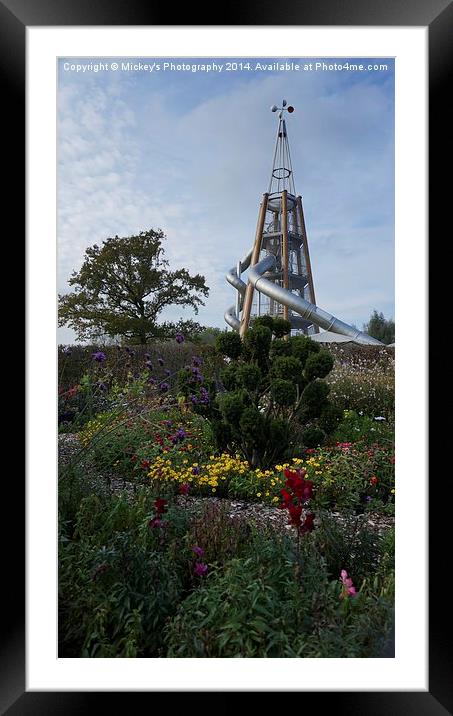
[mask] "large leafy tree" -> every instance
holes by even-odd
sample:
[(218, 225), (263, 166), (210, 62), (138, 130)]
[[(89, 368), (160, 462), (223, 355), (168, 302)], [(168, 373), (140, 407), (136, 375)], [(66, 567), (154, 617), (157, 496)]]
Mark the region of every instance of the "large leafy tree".
[(389, 344), (395, 342), (395, 324), (393, 319), (386, 319), (381, 311), (379, 314), (376, 310), (374, 310), (368, 323), (364, 325), (363, 329), (371, 336), (379, 340), (385, 344)]
[(59, 297), (59, 324), (68, 326), (74, 329), (79, 339), (88, 339), (101, 331), (110, 336), (122, 336), (128, 341), (144, 344), (151, 338), (160, 336), (163, 328), (157, 323), (159, 315), (164, 308), (171, 305), (190, 307), (197, 313), (200, 305), (204, 305), (202, 298), (208, 296), (209, 290), (202, 275), (191, 276), (184, 267), (171, 272), (162, 247), (165, 236), (161, 230), (148, 230), (133, 236), (108, 238), (100, 247), (96, 244), (86, 250), (83, 264), (79, 271), (72, 274), (68, 282), (75, 290)]

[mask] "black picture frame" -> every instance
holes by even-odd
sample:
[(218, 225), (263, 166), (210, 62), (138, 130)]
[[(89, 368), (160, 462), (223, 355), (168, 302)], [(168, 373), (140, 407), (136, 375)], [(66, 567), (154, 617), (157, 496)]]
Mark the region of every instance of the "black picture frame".
[[(291, 25), (428, 26), (429, 46), (429, 166), (430, 207), (429, 236), (440, 237), (448, 226), (447, 212), (452, 200), (447, 194), (448, 182), (442, 180), (441, 168), (448, 162), (446, 139), (451, 133), (451, 121), (447, 111), (453, 11), (450, 0), (392, 0), (391, 4), (372, 0), (326, 0), (286, 3), (285, 13), (277, 12), (275, 3), (265, 0), (242, 3), (224, 3), (220, 6), (202, 2), (178, 7), (178, 23), (172, 22), (175, 12), (171, 6), (135, 0), (19, 0), (0, 0), (0, 67), (4, 108), (0, 115), (3, 142), (14, 148), (14, 158), (4, 192), (5, 220), (11, 219), (11, 235), (18, 246), (23, 224), (19, 224), (18, 217), (24, 215), (25, 121), (25, 72), (26, 28), (31, 26), (100, 25), (193, 25)], [(12, 716), (34, 714), (81, 714), (105, 704), (105, 698), (114, 696), (114, 713), (134, 713), (144, 709), (135, 705), (137, 695), (155, 698), (155, 694), (128, 692), (25, 692), (25, 592), (24, 569), (25, 542), (19, 520), (3, 537), (3, 600), (2, 618), (3, 634), (0, 644), (0, 711)], [(444, 611), (438, 607), (440, 584), (444, 576), (433, 574), (430, 581), (429, 650), (429, 692), (303, 692), (299, 708), (307, 708), (307, 700), (336, 713), (379, 715), (384, 714), (439, 715), (453, 712), (453, 666), (448, 631), (451, 626), (450, 610), (446, 602)], [(444, 549), (450, 508), (449, 501), (436, 499), (437, 486), (435, 480), (430, 488), (430, 566), (436, 563), (435, 555)], [(437, 324), (432, 321), (429, 328), (431, 381), (443, 371), (443, 345), (434, 341)], [(25, 487), (16, 474), (6, 485), (5, 503), (16, 505), (16, 513), (20, 515), (20, 505), (25, 505)], [(437, 305), (444, 282), (441, 277), (446, 267), (436, 262), (435, 279), (430, 281), (430, 305)], [(228, 710), (235, 695), (234, 691), (216, 699), (216, 709)], [(436, 440), (447, 444), (447, 430), (446, 426), (436, 428)], [(429, 266), (434, 267), (434, 238), (430, 241)], [(430, 409), (436, 392), (430, 380)], [(423, 587), (414, 575), (414, 589)]]

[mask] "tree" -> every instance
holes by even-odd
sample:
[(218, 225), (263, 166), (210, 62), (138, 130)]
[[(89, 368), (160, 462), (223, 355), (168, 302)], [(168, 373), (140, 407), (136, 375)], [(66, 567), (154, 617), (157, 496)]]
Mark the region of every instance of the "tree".
[(79, 339), (88, 339), (100, 331), (110, 336), (121, 336), (130, 342), (145, 344), (151, 338), (161, 336), (165, 329), (156, 322), (165, 306), (176, 305), (193, 308), (196, 314), (200, 305), (204, 305), (201, 296), (207, 296), (209, 292), (204, 276), (198, 274), (192, 277), (184, 267), (173, 272), (169, 270), (162, 243), (166, 237), (161, 230), (151, 230), (128, 237), (107, 238), (100, 247), (96, 244), (86, 250), (83, 264), (79, 271), (72, 274), (69, 283), (76, 290), (59, 297), (59, 324), (69, 326), (75, 330)]
[(375, 310), (374, 310), (368, 323), (363, 325), (363, 330), (371, 336), (379, 340), (385, 344), (389, 344), (395, 342), (395, 324), (393, 319), (385, 319), (383, 312), (379, 313)]

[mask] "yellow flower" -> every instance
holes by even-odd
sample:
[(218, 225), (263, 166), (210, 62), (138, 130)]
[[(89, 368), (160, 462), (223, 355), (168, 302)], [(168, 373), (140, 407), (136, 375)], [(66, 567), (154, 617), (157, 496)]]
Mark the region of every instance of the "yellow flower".
[(391, 494), (395, 494), (395, 489), (392, 489), (391, 492)]
[(256, 493), (257, 498), (258, 497), (261, 497), (261, 494), (263, 493), (260, 492)]

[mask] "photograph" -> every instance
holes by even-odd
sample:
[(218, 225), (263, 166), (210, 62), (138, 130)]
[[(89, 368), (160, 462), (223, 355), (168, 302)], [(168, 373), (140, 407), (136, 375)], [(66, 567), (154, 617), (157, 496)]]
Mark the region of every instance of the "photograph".
[(58, 659), (114, 658), (389, 659), (395, 658), (395, 392), (395, 122), (395, 57), (71, 56), (57, 57), (56, 200), (58, 295)]

